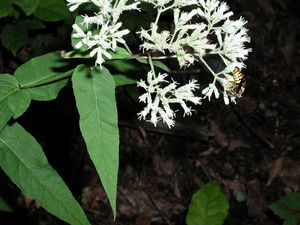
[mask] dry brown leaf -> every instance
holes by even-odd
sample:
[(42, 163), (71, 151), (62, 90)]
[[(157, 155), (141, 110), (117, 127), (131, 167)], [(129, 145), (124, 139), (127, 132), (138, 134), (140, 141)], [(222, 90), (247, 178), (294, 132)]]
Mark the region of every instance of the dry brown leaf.
[(247, 200), (248, 212), (249, 216), (254, 217), (258, 217), (258, 218), (263, 215), (265, 208), (266, 210), (267, 205), (266, 201), (261, 191), (260, 185), (257, 179), (255, 179), (247, 183)]
[(266, 185), (266, 186), (270, 186), (274, 179), (278, 176), (280, 171), (282, 170), (285, 158), (283, 157), (281, 157), (279, 158), (273, 162), (273, 165), (269, 173), (269, 177), (267, 182)]
[(228, 142), (227, 138), (223, 132), (215, 121), (210, 121), (211, 130), (215, 138), (217, 143), (222, 147), (224, 147), (228, 146), (229, 142)]

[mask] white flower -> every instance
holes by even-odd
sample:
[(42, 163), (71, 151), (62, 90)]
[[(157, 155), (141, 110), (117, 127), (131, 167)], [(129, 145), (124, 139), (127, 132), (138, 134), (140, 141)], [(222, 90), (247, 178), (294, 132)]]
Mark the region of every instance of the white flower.
[(214, 93), (216, 99), (218, 99), (220, 94), (219, 93), (219, 92), (215, 84), (216, 83), (210, 83), (209, 86), (202, 90), (202, 94), (206, 97), (203, 98), (208, 98), (210, 102), (210, 99), (213, 93)]
[(136, 1), (131, 4), (127, 5), (128, 0), (119, 0), (118, 4), (115, 6), (111, 12), (113, 20), (113, 23), (117, 22), (119, 19), (119, 18), (123, 11), (135, 10), (139, 10), (138, 5), (141, 3), (138, 1)]
[(194, 63), (195, 59), (195, 57), (191, 54), (187, 53), (182, 49), (178, 49), (180, 50), (176, 51), (177, 60), (178, 60), (180, 68), (181, 67), (188, 67), (192, 64)]
[(143, 2), (149, 3), (154, 5), (156, 7), (164, 7), (171, 2), (173, 1), (171, 0), (140, 0)]
[(140, 47), (144, 49), (142, 50), (151, 50), (156, 51), (165, 52), (165, 50), (169, 49), (170, 46), (168, 42), (171, 36), (170, 37), (170, 32), (165, 30), (160, 33), (157, 32), (157, 24), (156, 26), (153, 22), (151, 25), (151, 30), (147, 31), (143, 29), (139, 32), (141, 39), (145, 41), (144, 42)]
[(199, 0), (201, 7), (198, 8), (198, 12), (201, 17), (206, 19), (208, 21), (209, 25), (209, 29), (211, 29), (213, 26), (221, 21), (226, 19), (233, 15), (233, 14), (229, 9), (228, 5), (224, 2), (221, 2), (217, 0)]
[(236, 97), (232, 96), (228, 96), (226, 92), (226, 90), (224, 90), (223, 95), (223, 97), (225, 105), (229, 105), (231, 101), (232, 102), (236, 104), (236, 100), (235, 102)]
[[(81, 4), (86, 3), (91, 3), (98, 7), (98, 12), (95, 12), (93, 16), (87, 16), (89, 15), (82, 16), (83, 18), (82, 24), (89, 30), (85, 32), (81, 29), (79, 25), (75, 24), (73, 26), (74, 31), (72, 37), (78, 40), (77, 44), (74, 46), (77, 50), (83, 47), (86, 50), (90, 50), (90, 56), (96, 56), (95, 65), (101, 65), (106, 59), (110, 59), (111, 55), (108, 51), (115, 51), (118, 45), (118, 43), (125, 44), (124, 36), (130, 32), (126, 29), (120, 30), (122, 23), (117, 21), (124, 10), (134, 10), (138, 9), (139, 1), (132, 2), (128, 0), (118, 0), (114, 2), (110, 0), (67, 0), (70, 11), (73, 11), (78, 8)], [(131, 2), (130, 5), (126, 3)], [(97, 26), (90, 26), (95, 25)]]
[(161, 120), (168, 125), (170, 129), (175, 123), (174, 119), (175, 117), (175, 112), (171, 109), (170, 104), (179, 103), (184, 111), (184, 115), (191, 115), (192, 111), (191, 107), (187, 106), (187, 101), (196, 104), (196, 105), (201, 103), (201, 98), (194, 96), (193, 92), (200, 87), (196, 82), (196, 80), (192, 80), (187, 84), (177, 88), (178, 84), (174, 81), (170, 83), (165, 79), (168, 75), (166, 73), (162, 74), (159, 73), (157, 77), (155, 75), (153, 71), (149, 71), (147, 75), (147, 84), (143, 79), (137, 83), (138, 87), (142, 87), (146, 92), (139, 97), (140, 102), (147, 103), (146, 107), (137, 115), (139, 119), (147, 120), (148, 115), (150, 114), (150, 118), (148, 121), (154, 124), (154, 127)]
[(85, 27), (89, 27), (89, 25), (97, 24), (96, 25), (98, 26), (103, 25), (106, 21), (107, 23), (107, 21), (104, 16), (100, 13), (95, 13), (95, 16), (87, 16), (89, 15), (82, 16), (83, 18), (83, 22), (81, 23), (87, 26)]
[(67, 5), (70, 7), (69, 10), (72, 11), (76, 10), (81, 4), (86, 3), (91, 1), (89, 0), (67, 0), (68, 5), (67, 3)]
[(220, 46), (216, 51), (220, 53), (232, 61), (238, 61), (239, 59), (246, 60), (250, 51), (251, 53), (251, 49), (245, 47), (245, 43), (249, 43), (250, 39), (248, 35), (247, 36), (247, 31), (246, 29), (242, 27), (241, 29), (233, 33), (222, 33), (221, 29), (216, 30), (216, 34), (218, 38), (218, 41)]
[(123, 36), (129, 33), (129, 30), (125, 29), (126, 30), (118, 30), (122, 25), (121, 21), (115, 25), (103, 24), (97, 33), (92, 34), (90, 30), (85, 34), (79, 26), (75, 24), (73, 26), (74, 32), (72, 37), (77, 38), (80, 40), (75, 47), (79, 49), (79, 48), (84, 47), (91, 51), (90, 56), (92, 57), (96, 55), (96, 60), (95, 65), (101, 65), (105, 60), (105, 58), (110, 59), (111, 57), (109, 50), (115, 51), (117, 47), (117, 43), (125, 43)]

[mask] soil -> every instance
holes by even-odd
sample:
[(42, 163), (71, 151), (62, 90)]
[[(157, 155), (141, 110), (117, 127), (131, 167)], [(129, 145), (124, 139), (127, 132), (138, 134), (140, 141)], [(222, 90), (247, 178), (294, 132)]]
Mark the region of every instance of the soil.
[[(33, 102), (31, 108), (21, 119), (21, 123), (41, 144), (54, 168), (59, 172), (82, 205), (92, 224), (115, 225), (184, 225), (188, 205), (193, 194), (204, 184), (211, 180), (215, 180), (225, 194), (230, 206), (229, 214), (224, 225), (280, 225), (284, 222), (267, 207), (272, 203), (291, 191), (299, 191), (300, 181), (300, 88), (300, 2), (293, 0), (236, 0), (227, 2), (238, 17), (242, 16), (247, 19), (252, 51), (247, 62), (247, 68), (244, 72), (248, 81), (243, 98), (239, 100), (237, 105), (226, 106), (219, 100), (204, 101), (196, 110), (192, 117), (178, 119), (175, 128), (170, 130), (160, 123), (155, 129), (152, 125), (137, 121), (136, 114), (142, 107), (130, 99), (130, 90), (119, 90), (118, 99), (120, 138), (120, 165), (118, 185), (117, 217), (114, 221), (109, 204), (94, 168), (87, 154), (78, 126), (78, 116), (70, 87), (64, 88), (56, 100), (49, 102)], [(14, 213), (2, 213), (0, 224), (65, 224), (41, 209), (38, 204), (22, 195), (18, 191), (5, 175), (1, 172), (1, 193), (5, 190), (18, 204)]]

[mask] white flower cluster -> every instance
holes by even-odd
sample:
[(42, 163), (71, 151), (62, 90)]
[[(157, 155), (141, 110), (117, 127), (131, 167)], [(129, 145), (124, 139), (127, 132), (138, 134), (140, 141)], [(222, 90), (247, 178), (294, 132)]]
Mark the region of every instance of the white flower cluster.
[[(170, 127), (174, 126), (175, 111), (170, 106), (177, 103), (184, 109), (184, 115), (191, 115), (193, 109), (186, 103), (200, 104), (202, 97), (196, 97), (193, 93), (199, 86), (196, 80), (191, 80), (188, 84), (178, 87), (178, 83), (174, 81), (167, 81), (167, 74), (155, 74), (151, 58), (152, 53), (161, 53), (161, 58), (177, 58), (180, 67), (188, 67), (198, 61), (213, 75), (213, 80), (202, 90), (203, 98), (210, 100), (213, 95), (218, 99), (222, 93), (226, 105), (235, 101), (237, 97), (241, 97), (246, 84), (236, 85), (233, 75), (234, 70), (239, 72), (239, 76), (242, 76), (241, 69), (245, 67), (244, 60), (246, 60), (251, 49), (244, 46), (251, 41), (245, 27), (246, 21), (242, 18), (235, 20), (229, 19), (233, 14), (226, 3), (215, 0), (67, 0), (70, 11), (75, 11), (80, 5), (90, 3), (97, 7), (98, 11), (91, 16), (83, 15), (80, 22), (73, 25), (73, 38), (76, 39), (75, 48), (89, 51), (91, 57), (96, 56), (96, 65), (101, 66), (105, 61), (112, 58), (111, 53), (115, 51), (119, 43), (127, 46), (123, 37), (131, 31), (125, 29), (121, 30), (122, 24), (119, 20), (122, 13), (128, 10), (138, 10), (139, 4), (144, 3), (152, 4), (157, 12), (155, 21), (151, 23), (147, 29), (143, 28), (138, 32), (142, 41), (141, 48), (148, 53), (151, 67), (151, 71), (148, 72), (147, 81), (140, 80), (137, 85), (144, 89), (145, 93), (138, 98), (141, 102), (146, 103), (146, 107), (138, 114), (139, 118), (149, 121), (155, 125), (161, 120)], [(163, 29), (160, 23), (161, 15), (168, 11), (173, 13), (173, 27), (169, 30)], [(213, 55), (220, 60), (220, 65), (224, 65), (223, 69), (216, 73), (206, 61), (205, 55)], [(225, 88), (220, 93), (218, 86)]]
[[(179, 6), (183, 5), (178, 3), (172, 6), (174, 15), (174, 29), (173, 33), (167, 30), (160, 31), (158, 26), (157, 21), (151, 24), (151, 30), (146, 30), (142, 29), (140, 32), (140, 38), (144, 41), (141, 46), (144, 50), (151, 51), (159, 51), (163, 53), (167, 52), (175, 54), (178, 60), (180, 67), (188, 66), (194, 63), (196, 54), (199, 57), (203, 57), (206, 53), (207, 50), (215, 49), (215, 44), (210, 44), (208, 39), (209, 31), (206, 24), (202, 23), (191, 23), (193, 18), (198, 15), (197, 10), (193, 10), (189, 12), (181, 12)], [(158, 11), (158, 15), (164, 11), (169, 8), (161, 8), (161, 11)], [(195, 4), (195, 1), (190, 1), (190, 4)], [(193, 50), (191, 54), (188, 50)], [(184, 6), (188, 5), (186, 3)]]
[[(141, 1), (153, 4), (157, 10), (157, 16), (155, 22), (152, 23), (149, 30), (140, 30), (140, 36), (143, 41), (140, 47), (144, 50), (152, 52), (160, 52), (167, 55), (171, 55), (176, 57), (181, 67), (188, 67), (198, 60), (210, 71), (214, 78), (212, 82), (202, 92), (205, 98), (210, 99), (213, 93), (216, 98), (219, 98), (220, 94), (216, 84), (218, 83), (225, 88), (223, 94), (225, 104), (229, 104), (230, 101), (235, 102), (236, 96), (229, 96), (226, 90), (227, 84), (234, 81), (232, 71), (236, 68), (241, 69), (245, 67), (243, 60), (247, 59), (249, 53), (251, 49), (245, 47), (245, 43), (249, 43), (250, 39), (247, 34), (248, 30), (244, 26), (247, 22), (242, 18), (235, 20), (229, 19), (233, 14), (226, 3), (215, 0), (199, 0), (195, 1), (191, 0), (187, 1), (179, 0), (143, 0)], [(159, 26), (159, 21), (161, 14), (168, 10), (172, 10), (174, 17), (174, 29), (171, 33), (169, 30), (162, 30)], [(205, 62), (204, 56), (210, 54), (218, 56), (225, 66), (223, 70), (217, 73)], [(194, 6), (188, 13), (181, 8), (187, 6)]]
[(152, 123), (156, 126), (157, 122), (161, 120), (168, 125), (170, 129), (175, 123), (174, 119), (175, 117), (175, 112), (171, 109), (170, 105), (175, 103), (180, 104), (184, 111), (184, 115), (191, 115), (193, 110), (185, 103), (190, 102), (197, 105), (201, 103), (201, 98), (194, 96), (193, 91), (199, 88), (199, 86), (194, 79), (187, 84), (177, 88), (178, 84), (174, 81), (170, 83), (165, 79), (168, 75), (167, 73), (155, 75), (153, 71), (149, 71), (147, 75), (147, 81), (142, 80), (138, 82), (138, 86), (143, 88), (146, 92), (139, 97), (139, 101), (146, 103), (147, 105), (138, 115), (139, 119), (147, 120), (147, 116), (150, 115), (150, 120), (148, 121)]
[[(109, 51), (115, 51), (118, 43), (125, 43), (123, 36), (129, 33), (129, 30), (125, 29), (123, 30), (119, 30), (123, 24), (118, 21), (123, 11), (130, 10), (134, 10), (138, 9), (139, 1), (130, 4), (126, 4), (131, 0), (116, 0), (113, 2), (110, 0), (67, 0), (69, 7), (70, 11), (76, 10), (81, 4), (88, 3), (92, 3), (98, 7), (98, 12), (91, 16), (84, 15), (83, 18), (82, 25), (89, 29), (86, 33), (78, 23), (73, 25), (74, 32), (72, 37), (78, 39), (78, 43), (76, 44), (75, 48), (79, 49), (83, 47), (88, 50), (90, 50), (90, 56), (93, 57), (96, 55), (96, 65), (100, 65), (104, 62), (106, 58), (109, 59), (112, 57)], [(96, 28), (92, 30), (90, 26), (95, 26)]]

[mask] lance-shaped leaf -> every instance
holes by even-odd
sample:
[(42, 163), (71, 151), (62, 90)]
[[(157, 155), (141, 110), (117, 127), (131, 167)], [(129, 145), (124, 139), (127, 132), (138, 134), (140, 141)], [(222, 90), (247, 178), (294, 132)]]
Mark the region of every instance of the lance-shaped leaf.
[(20, 85), (22, 89), (26, 89), (31, 95), (32, 99), (42, 101), (47, 101), (52, 100), (56, 98), (59, 92), (67, 83), (72, 72), (66, 71), (69, 64), (61, 58), (60, 52), (52, 52), (47, 54), (34, 58), (22, 65), (16, 70), (14, 74)]
[(30, 134), (26, 132), (24, 128), (17, 124), (10, 126), (7, 125), (0, 133), (0, 166), (15, 184), (27, 195), (35, 199), (48, 211), (63, 220), (73, 225), (90, 225), (83, 211), (72, 195), (68, 188), (57, 173), (49, 164), (40, 146), (34, 138)]
[(112, 76), (106, 68), (100, 69), (94, 68), (90, 68), (80, 65), (75, 70), (72, 79), (73, 87), (77, 106), (80, 116), (80, 128), (84, 139), (86, 143), (89, 154), (94, 164), (99, 175), (104, 188), (106, 192), (115, 216), (116, 210), (116, 197), (117, 179), (119, 159), (118, 155), (119, 139), (117, 120), (117, 111), (115, 99), (115, 84)]
[(7, 104), (7, 98), (15, 93), (19, 91), (18, 83), (14, 76), (13, 76), (9, 74), (0, 74), (0, 131), (2, 130), (13, 114), (9, 108)]
[(31, 102), (31, 97), (30, 93), (26, 90), (18, 90), (18, 91), (13, 93), (12, 95), (8, 96), (7, 101), (6, 101), (9, 108), (15, 119), (22, 115), (28, 108)]

